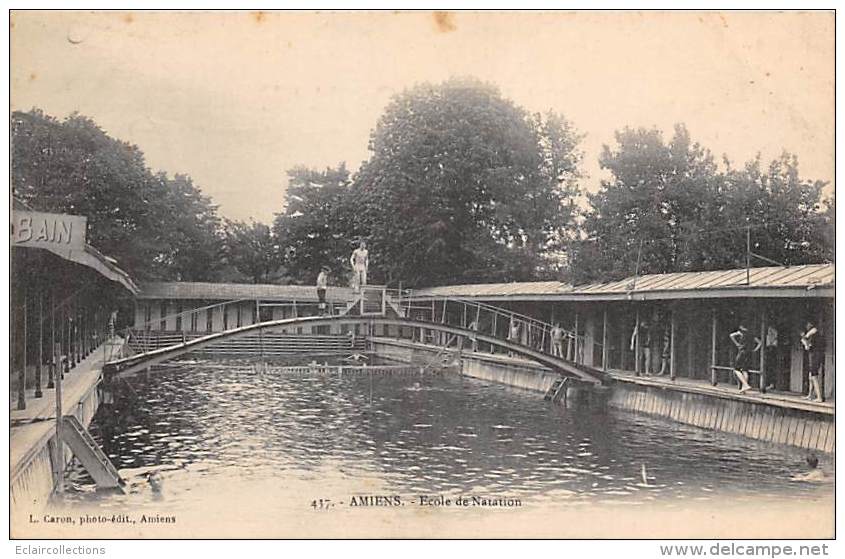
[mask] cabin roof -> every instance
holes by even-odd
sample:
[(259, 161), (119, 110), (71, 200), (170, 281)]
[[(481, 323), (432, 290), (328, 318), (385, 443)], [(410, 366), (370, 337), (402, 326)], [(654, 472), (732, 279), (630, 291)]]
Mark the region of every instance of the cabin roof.
[[(264, 284), (195, 282), (149, 282), (141, 285), (138, 299), (198, 300), (228, 301), (241, 299), (269, 301), (287, 301), (318, 302), (316, 288), (312, 286)], [(343, 287), (334, 287), (330, 286), (327, 290), (327, 299), (334, 301), (345, 301), (351, 294), (351, 289)]]
[(763, 296), (788, 297), (832, 297), (835, 283), (835, 266), (831, 263), (793, 266), (751, 268), (747, 276), (746, 269), (650, 274), (637, 277), (633, 276), (617, 281), (594, 283), (574, 286), (560, 282), (527, 282), (442, 286), (422, 289), (414, 292), (415, 298), (460, 297), (482, 299), (517, 300), (593, 300), (732, 297)]

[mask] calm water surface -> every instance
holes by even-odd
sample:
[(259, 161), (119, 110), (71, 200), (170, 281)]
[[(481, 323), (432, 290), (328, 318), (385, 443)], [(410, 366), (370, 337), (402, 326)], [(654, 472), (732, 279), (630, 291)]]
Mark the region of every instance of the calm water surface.
[[(809, 483), (789, 480), (805, 470), (802, 453), (616, 410), (557, 406), (543, 401), (540, 395), (450, 374), (293, 374), (271, 367), (259, 373), (251, 363), (219, 360), (186, 362), (151, 374), (147, 382), (138, 376), (120, 389), (115, 406), (102, 406), (91, 429), (129, 484), (127, 495), (98, 494), (82, 471), (74, 474), (67, 500), (110, 508), (155, 505), (157, 511), (188, 510), (201, 504), (237, 507), (239, 497), (302, 508), (318, 497), (346, 503), (355, 495), (394, 494), (413, 499), (416, 495), (457, 494), (520, 498), (524, 505), (614, 503), (637, 506), (661, 501), (668, 506), (695, 501), (775, 499), (815, 499), (831, 495), (833, 482)], [(830, 473), (832, 460), (823, 457), (822, 468)]]

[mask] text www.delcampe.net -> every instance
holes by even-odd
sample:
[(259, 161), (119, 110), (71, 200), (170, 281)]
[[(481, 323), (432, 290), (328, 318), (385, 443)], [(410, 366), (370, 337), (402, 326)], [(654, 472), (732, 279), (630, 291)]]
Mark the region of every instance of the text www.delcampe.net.
[(705, 556), (724, 557), (735, 557), (739, 556), (752, 557), (765, 557), (772, 558), (790, 556), (812, 557), (829, 555), (829, 544), (806, 545), (750, 544), (739, 544), (735, 543), (727, 544), (716, 543), (711, 545), (691, 545), (687, 544), (659, 545), (660, 556), (671, 557), (701, 557)]

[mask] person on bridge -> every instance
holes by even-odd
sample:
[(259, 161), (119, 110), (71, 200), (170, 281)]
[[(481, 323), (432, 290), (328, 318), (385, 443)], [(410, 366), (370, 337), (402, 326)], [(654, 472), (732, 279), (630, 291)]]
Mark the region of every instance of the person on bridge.
[(555, 323), (550, 333), (551, 343), (552, 355), (556, 357), (563, 357), (563, 339), (564, 333), (559, 323)]
[(478, 331), (479, 328), (477, 320), (474, 320), (470, 323), (469, 328), (473, 333), (470, 337), (471, 344), (471, 348), (472, 352), (478, 352), (478, 341), (477, 337), (474, 333)]
[(326, 315), (326, 294), (329, 268), (326, 266), (322, 266), (321, 270), (317, 277), (316, 288), (318, 299), (318, 306), (321, 315)]
[[(510, 325), (509, 326), (508, 341), (512, 343), (519, 344), (520, 342), (520, 326), (518, 321), (511, 317)], [(514, 355), (512, 351), (508, 352), (509, 357), (513, 357)]]
[(749, 358), (748, 343), (749, 339), (748, 330), (744, 325), (740, 324), (739, 329), (729, 335), (730, 340), (733, 342), (737, 349), (737, 353), (734, 360), (734, 372), (740, 383), (739, 392), (743, 393), (751, 389), (748, 374)]
[(359, 247), (354, 250), (350, 258), (350, 262), (352, 266), (354, 275), (353, 279), (353, 283), (357, 291), (358, 290), (367, 284), (368, 258), (368, 253), (365, 240), (360, 240)]

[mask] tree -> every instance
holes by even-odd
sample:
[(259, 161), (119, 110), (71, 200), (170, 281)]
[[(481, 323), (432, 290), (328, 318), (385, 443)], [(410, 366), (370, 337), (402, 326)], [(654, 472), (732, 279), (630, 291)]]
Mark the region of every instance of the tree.
[[(822, 182), (802, 181), (798, 175), (797, 159), (786, 154), (771, 164), (766, 173), (761, 171), (759, 158), (740, 169), (733, 169), (727, 159), (722, 172), (709, 151), (691, 140), (685, 126), (677, 125), (670, 143), (664, 143), (660, 130), (625, 128), (616, 134), (617, 148), (604, 147), (600, 160), (601, 166), (611, 172), (613, 179), (603, 181), (600, 191), (589, 197), (591, 207), (585, 214), (582, 238), (572, 242), (569, 280), (574, 283), (616, 279), (635, 274), (709, 270), (745, 266), (747, 229), (752, 232), (752, 252), (785, 264), (821, 262), (832, 258), (832, 248), (824, 236), (825, 218), (819, 213)], [(754, 265), (766, 264), (756, 258)]]
[(301, 282), (313, 282), (322, 266), (329, 266), (337, 277), (343, 277), (349, 267), (348, 260), (356, 236), (354, 214), (354, 203), (350, 193), (349, 172), (343, 162), (336, 168), (329, 168), (319, 171), (300, 166), (287, 171), (289, 182), (286, 194), (286, 204), (284, 210), (276, 217), (273, 228), (275, 235), (286, 242), (285, 263), (295, 280)]
[(217, 207), (193, 185), (191, 178), (185, 175), (176, 175), (172, 180), (161, 174), (156, 177), (166, 184), (168, 220), (170, 226), (164, 230), (163, 236), (166, 241), (159, 257), (159, 265), (164, 276), (178, 281), (203, 281), (217, 278), (221, 267), (223, 236), (223, 223), (216, 213)]
[(579, 137), (570, 123), (557, 114), (531, 115), (502, 97), (495, 87), (473, 80), (451, 80), (439, 85), (421, 84), (393, 98), (371, 135), (369, 148), (372, 153), (355, 178), (352, 190), (357, 231), (368, 236), (376, 280), (419, 285), (452, 282), (532, 279), (542, 273), (549, 253), (560, 246), (572, 221), (579, 157), (577, 149)]
[(249, 279), (253, 283), (269, 283), (282, 265), (281, 248), (271, 228), (263, 223), (252, 221), (248, 223), (227, 220), (225, 228), (225, 239), (224, 250), (227, 262), (239, 272)]
[(120, 266), (137, 279), (211, 279), (214, 274), (214, 262), (218, 239), (216, 209), (185, 176), (178, 176), (172, 180), (162, 173), (153, 175), (146, 166), (143, 154), (136, 146), (111, 138), (90, 119), (76, 114), (60, 121), (37, 110), (26, 112), (14, 112), (11, 117), (12, 139), (12, 193), (36, 210), (82, 215), (88, 218), (87, 241), (106, 254), (117, 259)]

